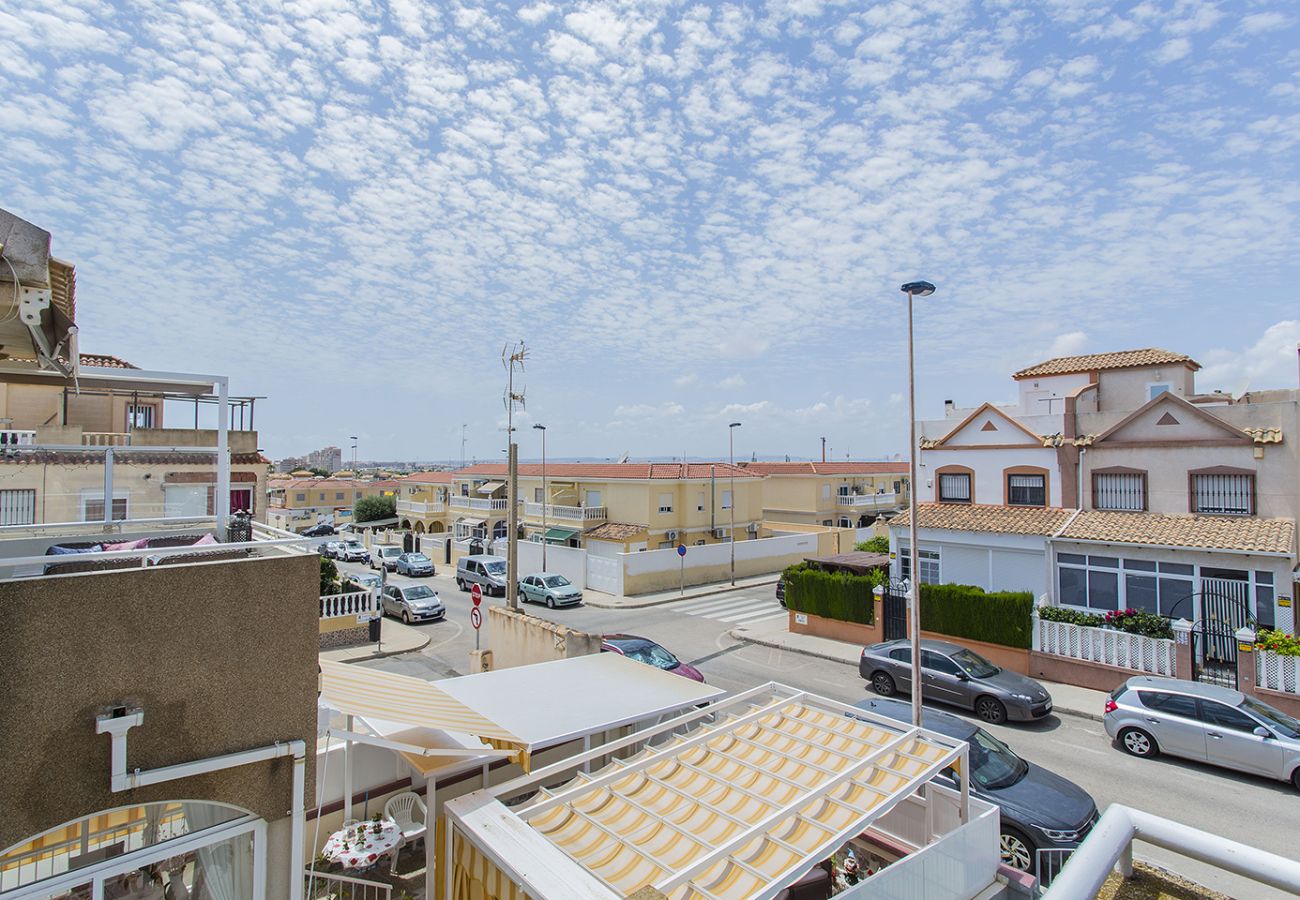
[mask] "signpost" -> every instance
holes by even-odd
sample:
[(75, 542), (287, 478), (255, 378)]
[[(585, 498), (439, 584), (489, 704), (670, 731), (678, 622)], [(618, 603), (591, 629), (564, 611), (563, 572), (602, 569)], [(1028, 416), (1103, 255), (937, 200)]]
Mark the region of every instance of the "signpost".
[(679, 596), (684, 596), (684, 559), (688, 550), (684, 544), (679, 544), (677, 548), (677, 552), (679, 556), (680, 571)]
[(482, 622), (482, 614), (480, 609), (480, 605), (482, 600), (482, 590), (480, 584), (476, 583), (471, 586), (471, 597), (473, 605), (470, 612), (470, 618), (471, 624), (475, 631), (476, 652), (480, 649), (480, 630)]

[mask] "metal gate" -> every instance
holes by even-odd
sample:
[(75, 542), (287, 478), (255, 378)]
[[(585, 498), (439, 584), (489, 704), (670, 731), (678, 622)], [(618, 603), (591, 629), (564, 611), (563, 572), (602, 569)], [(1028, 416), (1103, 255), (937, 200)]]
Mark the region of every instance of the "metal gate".
[(904, 588), (901, 584), (892, 581), (887, 585), (883, 598), (883, 635), (885, 640), (901, 639), (907, 637), (907, 601)]
[(1200, 614), (1192, 630), (1192, 659), (1194, 680), (1233, 688), (1237, 688), (1237, 654), (1236, 631), (1250, 623), (1248, 581), (1222, 578), (1201, 578)]

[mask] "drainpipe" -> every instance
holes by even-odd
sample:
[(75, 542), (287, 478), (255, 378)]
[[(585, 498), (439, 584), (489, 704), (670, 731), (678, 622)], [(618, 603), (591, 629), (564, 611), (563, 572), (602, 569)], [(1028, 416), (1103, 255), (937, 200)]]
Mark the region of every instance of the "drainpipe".
[(115, 793), (259, 762), (291, 756), (294, 762), (291, 837), (291, 853), (289, 879), (289, 900), (303, 900), (302, 868), (304, 856), (305, 822), (305, 781), (306, 741), (297, 739), (258, 748), (147, 770), (127, 770), (127, 731), (143, 723), (144, 713), (142, 709), (128, 710), (120, 707), (96, 719), (96, 733), (111, 735), (110, 789)]

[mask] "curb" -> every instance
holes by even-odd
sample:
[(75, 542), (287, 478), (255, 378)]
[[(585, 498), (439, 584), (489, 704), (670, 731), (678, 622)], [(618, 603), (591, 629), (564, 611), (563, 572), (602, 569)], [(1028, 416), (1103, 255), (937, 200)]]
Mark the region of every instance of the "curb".
[(709, 590), (679, 596), (636, 602), (600, 602), (594, 601), (584, 594), (583, 605), (604, 609), (640, 609), (664, 605), (706, 597), (752, 587), (761, 587), (769, 585), (775, 585), (778, 579), (774, 577), (772, 580), (732, 586), (728, 584)]
[(338, 660), (346, 664), (358, 663), (391, 657), (420, 651), (427, 647), (432, 641), (432, 636), (426, 636), (421, 644), (417, 646), (394, 650), (373, 652), (365, 656), (359, 656), (342, 660)]
[[(798, 653), (803, 655), (856, 667), (857, 661), (844, 659), (843, 657), (811, 650), (806, 650), (772, 640), (766, 640), (750, 636), (741, 629), (732, 629), (727, 632), (729, 637), (759, 646)], [(1058, 714), (1100, 722), (1104, 721), (1101, 716), (1095, 713), (1066, 707), (1058, 706), (1054, 702), (1052, 712)]]

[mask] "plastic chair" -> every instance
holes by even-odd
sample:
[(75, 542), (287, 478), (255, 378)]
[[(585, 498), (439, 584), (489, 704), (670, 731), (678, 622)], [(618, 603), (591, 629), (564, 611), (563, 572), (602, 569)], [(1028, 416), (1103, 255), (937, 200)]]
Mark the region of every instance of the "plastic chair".
[[(402, 841), (393, 849), (392, 872), (396, 874), (399, 852), (403, 845), (425, 837), (426, 833), (425, 819), (426, 815), (426, 805), (415, 792), (405, 792), (391, 798), (385, 803), (384, 810), (385, 816), (393, 820), (402, 832)], [(418, 808), (418, 820), (412, 813)]]

